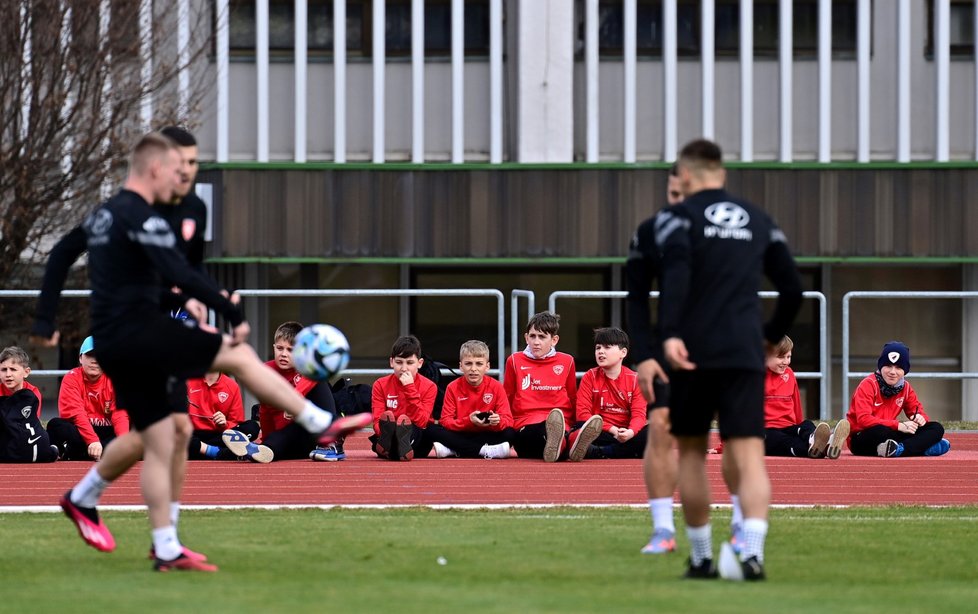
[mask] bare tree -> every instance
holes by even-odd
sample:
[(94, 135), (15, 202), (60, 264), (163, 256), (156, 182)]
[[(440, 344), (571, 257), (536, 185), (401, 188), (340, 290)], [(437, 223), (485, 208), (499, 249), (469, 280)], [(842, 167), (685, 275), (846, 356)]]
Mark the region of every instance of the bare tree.
[[(177, 2), (160, 2), (154, 16), (152, 0), (5, 0), (0, 3), (0, 288), (36, 287), (38, 265), (61, 233), (75, 225), (115, 188), (125, 169), (127, 151), (141, 132), (173, 123), (192, 127), (194, 112), (203, 90), (200, 79), (186, 79), (187, 72), (200, 67), (211, 47), (210, 12), (191, 14), (186, 18), (188, 36), (179, 36)], [(0, 313), (4, 327), (19, 328), (34, 305), (29, 301), (0, 301)], [(177, 87), (183, 74), (186, 88)]]

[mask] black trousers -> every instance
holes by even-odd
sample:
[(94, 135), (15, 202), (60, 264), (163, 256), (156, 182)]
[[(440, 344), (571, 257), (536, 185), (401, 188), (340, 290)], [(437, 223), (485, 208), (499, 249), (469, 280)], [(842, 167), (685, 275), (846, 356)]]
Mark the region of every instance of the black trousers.
[(437, 442), (453, 450), (462, 458), (480, 458), (480, 451), (483, 445), (494, 445), (509, 442), (513, 439), (515, 432), (514, 428), (508, 427), (500, 431), (485, 430), (481, 431), (454, 431), (437, 424), (426, 427), (427, 434), (432, 443)]
[[(52, 444), (58, 447), (61, 460), (91, 460), (88, 454), (88, 444), (84, 442), (76, 425), (69, 420), (58, 417), (50, 420), (46, 427)], [(111, 441), (116, 437), (113, 426), (93, 426), (95, 432), (104, 448)]]
[[(223, 430), (195, 430), (189, 442), (188, 455), (189, 460), (233, 460), (237, 458), (225, 446), (222, 438)], [(250, 441), (255, 441), (260, 431), (260, 426), (257, 420), (246, 420), (233, 428), (246, 435)], [(216, 459), (211, 459), (200, 453), (200, 447), (202, 443), (208, 445), (218, 447), (220, 450)]]
[(798, 424), (778, 429), (772, 428), (766, 428), (764, 442), (766, 456), (787, 456), (808, 458), (809, 439), (816, 429), (816, 425), (811, 420), (806, 420)]
[(593, 443), (585, 458), (607, 458), (611, 459), (630, 458), (642, 458), (646, 445), (648, 427), (644, 426), (629, 440), (625, 442), (620, 442), (607, 431), (603, 431)]
[[(516, 431), (515, 435), (511, 442), (519, 457), (524, 458), (533, 458), (542, 459), (544, 450), (546, 443), (546, 421), (527, 425)], [(566, 444), (564, 447), (564, 455), (566, 452)]]
[(852, 435), (850, 440), (852, 454), (863, 456), (877, 456), (877, 446), (888, 439), (892, 439), (904, 445), (902, 456), (922, 456), (927, 449), (941, 440), (944, 434), (944, 428), (939, 422), (929, 422), (919, 427), (915, 434), (903, 433), (882, 425), (875, 426)]
[[(412, 424), (411, 448), (413, 449), (415, 459), (427, 457), (432, 449), (434, 441), (429, 437), (428, 430), (431, 426), (424, 429)], [(376, 454), (377, 452), (375, 445), (379, 439), (378, 434), (369, 435), (368, 439), (371, 443), (371, 448)], [(395, 447), (394, 454), (387, 460), (398, 460), (400, 455), (396, 448), (396, 436), (395, 438)]]

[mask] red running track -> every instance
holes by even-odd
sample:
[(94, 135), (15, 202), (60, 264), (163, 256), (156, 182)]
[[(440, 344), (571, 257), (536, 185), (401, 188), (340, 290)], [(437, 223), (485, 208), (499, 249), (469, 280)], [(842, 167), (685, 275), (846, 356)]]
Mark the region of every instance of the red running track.
[[(367, 448), (365, 435), (359, 434), (347, 440), (347, 459), (340, 462), (285, 461), (264, 465), (241, 462), (190, 461), (182, 503), (189, 505), (313, 505), (346, 504), (377, 505), (582, 504), (640, 505), (646, 501), (640, 460), (612, 460), (549, 464), (534, 460), (422, 459), (400, 464), (377, 459)], [(915, 504), (928, 505), (978, 504), (978, 432), (957, 432), (947, 435), (953, 444), (949, 455), (937, 458), (889, 459), (854, 457), (847, 451), (837, 460), (767, 458), (775, 505)], [(89, 469), (88, 462), (66, 462), (42, 465), (0, 465), (0, 506), (50, 506)], [(141, 505), (137, 471), (132, 471), (113, 484), (102, 500), (105, 505)], [(730, 503), (720, 472), (720, 455), (708, 458), (708, 470), (716, 503)]]

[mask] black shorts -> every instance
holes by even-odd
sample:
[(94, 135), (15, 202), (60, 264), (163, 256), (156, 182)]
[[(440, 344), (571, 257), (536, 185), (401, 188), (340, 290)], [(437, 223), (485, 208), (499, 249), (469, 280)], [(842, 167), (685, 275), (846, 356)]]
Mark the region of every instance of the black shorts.
[(142, 430), (176, 411), (186, 411), (186, 378), (202, 377), (211, 367), (222, 343), (222, 335), (200, 330), (194, 322), (187, 320), (176, 320), (159, 313), (139, 321), (122, 324), (108, 335), (95, 333), (95, 353), (101, 367), (111, 380), (116, 393), (117, 406), (127, 410), (134, 429)]
[(699, 436), (708, 434), (713, 417), (717, 416), (721, 439), (733, 437), (764, 437), (764, 373), (760, 371), (729, 369), (699, 369), (691, 371), (678, 371), (672, 374), (670, 417), (672, 433), (677, 436)]
[(670, 385), (657, 379), (653, 381), (653, 391), (655, 395), (655, 400), (647, 405), (647, 416), (650, 415), (652, 411), (660, 409), (668, 409), (670, 405)]

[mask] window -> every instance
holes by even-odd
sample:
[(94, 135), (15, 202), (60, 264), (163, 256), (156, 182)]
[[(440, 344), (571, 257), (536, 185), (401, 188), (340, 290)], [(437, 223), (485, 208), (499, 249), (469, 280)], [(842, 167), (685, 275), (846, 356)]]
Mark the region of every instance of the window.
[[(373, 0), (346, 0), (346, 48), (350, 56), (370, 56), (372, 51), (372, 30)], [(425, 0), (425, 56), (448, 56), (451, 52), (451, 0)], [(387, 0), (385, 6), (386, 54), (392, 56), (405, 56), (411, 54), (411, 0)], [(333, 0), (308, 0), (307, 19), (308, 24), (307, 41), (310, 56), (331, 56), (333, 47)], [(289, 58), (294, 48), (294, 0), (269, 0), (269, 47), (272, 55)], [(256, 32), (254, 0), (230, 0), (230, 46), (232, 54), (242, 56), (254, 55)], [(467, 55), (489, 55), (489, 11), (488, 0), (465, 0), (465, 51)]]
[[(818, 0), (793, 0), (793, 48), (795, 57), (813, 57), (817, 54), (818, 34)], [(637, 13), (637, 53), (642, 56), (661, 56), (662, 42), (662, 0), (638, 0)], [(779, 5), (777, 0), (754, 0), (754, 55), (759, 56), (775, 56), (778, 52), (779, 30)], [(735, 56), (739, 54), (740, 0), (715, 0), (715, 52), (721, 56)], [(854, 54), (856, 49), (857, 15), (856, 0), (834, 0), (832, 7), (832, 51), (836, 55)], [(620, 0), (602, 0), (599, 4), (599, 52), (603, 55), (621, 55), (624, 40), (623, 25), (623, 7)], [(677, 51), (680, 56), (695, 56), (700, 54), (700, 39), (701, 7), (700, 0), (677, 0)], [(579, 2), (579, 50), (584, 48), (583, 4)]]
[[(955, 57), (973, 57), (975, 40), (974, 25), (974, 6), (972, 0), (951, 0), (950, 7), (950, 56)], [(935, 40), (934, 29), (936, 19), (934, 2), (927, 2), (928, 15), (925, 54), (926, 58), (933, 58), (933, 53)]]

